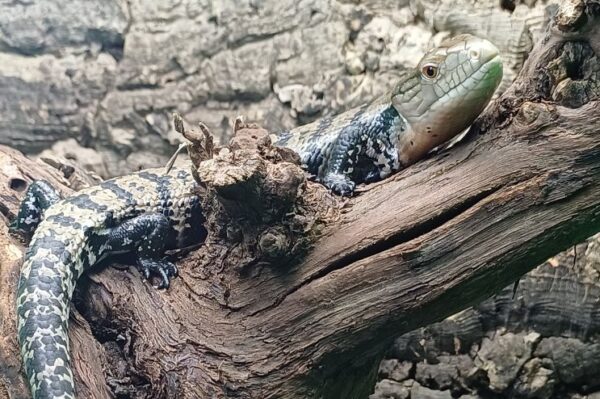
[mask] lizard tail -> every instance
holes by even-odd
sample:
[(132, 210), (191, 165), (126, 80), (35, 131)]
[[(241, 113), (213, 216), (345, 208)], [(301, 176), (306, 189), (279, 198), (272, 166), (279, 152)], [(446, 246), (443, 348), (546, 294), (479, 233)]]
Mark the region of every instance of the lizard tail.
[[(23, 266), (18, 289), (17, 309), (18, 337), (24, 366), (34, 399), (75, 399), (73, 375), (71, 368), (68, 333), (69, 305), (73, 292), (76, 275), (69, 261), (70, 255), (65, 246), (56, 240), (55, 246), (48, 250), (29, 251)], [(42, 241), (48, 237), (41, 237)]]

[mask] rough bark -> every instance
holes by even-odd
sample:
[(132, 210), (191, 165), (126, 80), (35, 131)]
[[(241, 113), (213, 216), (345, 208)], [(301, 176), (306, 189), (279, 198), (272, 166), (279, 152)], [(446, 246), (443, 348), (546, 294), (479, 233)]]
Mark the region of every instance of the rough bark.
[[(79, 392), (85, 397), (107, 397), (109, 390), (129, 397), (364, 398), (371, 391), (380, 358), (395, 336), (449, 315), (493, 294), (544, 260), (600, 230), (600, 128), (599, 101), (600, 6), (596, 1), (564, 1), (549, 30), (537, 44), (517, 80), (474, 126), (466, 141), (379, 184), (368, 186), (357, 197), (342, 202), (331, 197), (322, 187), (305, 181), (292, 154), (271, 148), (262, 130), (242, 125), (229, 149), (217, 151), (213, 158), (196, 164), (209, 230), (207, 243), (182, 259), (180, 276), (167, 293), (149, 288), (134, 271), (108, 269), (82, 280), (75, 303), (85, 319), (71, 331)], [(2, 232), (2, 261), (3, 296), (1, 312), (6, 340), (2, 343), (4, 389), (10, 398), (25, 396), (14, 339), (14, 293), (20, 249)], [(5, 213), (14, 212), (16, 193), (3, 198)], [(25, 161), (19, 161), (30, 175), (38, 175)], [(206, 156), (206, 141), (199, 141), (197, 147)]]
[(474, 307), (451, 316), (442, 321), (404, 334), (398, 338), (380, 365), (378, 382), (370, 399), (421, 397), (416, 391), (425, 388), (432, 398), (516, 397), (521, 398), (581, 398), (584, 394), (591, 398), (600, 393), (600, 346), (597, 341), (600, 328), (600, 281), (598, 277), (598, 246), (600, 238), (599, 234), (547, 261), (521, 278), (516, 291), (512, 283), (497, 294)]

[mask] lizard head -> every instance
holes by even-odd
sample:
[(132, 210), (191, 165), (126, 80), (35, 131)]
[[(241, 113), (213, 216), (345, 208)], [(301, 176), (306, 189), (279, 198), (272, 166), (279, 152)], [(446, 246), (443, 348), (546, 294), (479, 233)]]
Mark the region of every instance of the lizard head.
[[(416, 69), (396, 85), (391, 94), (392, 105), (406, 120), (409, 126), (409, 134), (399, 139), (407, 143), (401, 143), (400, 157), (403, 164), (410, 164), (436, 146), (464, 131), (477, 117), (490, 101), (502, 78), (502, 64), (498, 49), (489, 41), (465, 34), (443, 41), (439, 47), (429, 50), (420, 61)], [(404, 152), (401, 144), (406, 144)]]

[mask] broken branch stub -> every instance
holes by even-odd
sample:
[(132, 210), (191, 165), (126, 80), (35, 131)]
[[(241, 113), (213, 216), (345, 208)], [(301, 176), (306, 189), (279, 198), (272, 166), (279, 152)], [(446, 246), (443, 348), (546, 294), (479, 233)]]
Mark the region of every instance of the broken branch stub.
[[(299, 255), (309, 247), (311, 242), (318, 236), (319, 226), (324, 226), (336, 216), (339, 206), (336, 198), (320, 185), (308, 181), (300, 165), (298, 154), (288, 149), (273, 146), (268, 132), (254, 124), (246, 124), (239, 120), (235, 124), (233, 137), (228, 146), (212, 149), (210, 158), (206, 158), (205, 146), (192, 144), (189, 149), (194, 175), (200, 186), (199, 193), (202, 199), (203, 210), (207, 216), (208, 242), (225, 239), (228, 244), (243, 242), (250, 259), (268, 261), (290, 259), (299, 259)], [(203, 127), (201, 142), (212, 142), (209, 130)]]

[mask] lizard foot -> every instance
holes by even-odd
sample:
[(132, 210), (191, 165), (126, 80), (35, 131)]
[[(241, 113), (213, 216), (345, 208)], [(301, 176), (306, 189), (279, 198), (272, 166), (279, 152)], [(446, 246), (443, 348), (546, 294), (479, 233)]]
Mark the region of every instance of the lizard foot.
[(353, 194), (356, 184), (344, 174), (332, 174), (327, 175), (323, 181), (324, 185), (338, 195), (345, 196), (350, 196)]
[(171, 262), (164, 260), (143, 259), (139, 259), (137, 265), (138, 269), (142, 274), (146, 280), (149, 280), (152, 275), (160, 276), (161, 282), (158, 286), (159, 289), (163, 288), (166, 289), (170, 287), (170, 278), (177, 276), (178, 272), (176, 265)]

